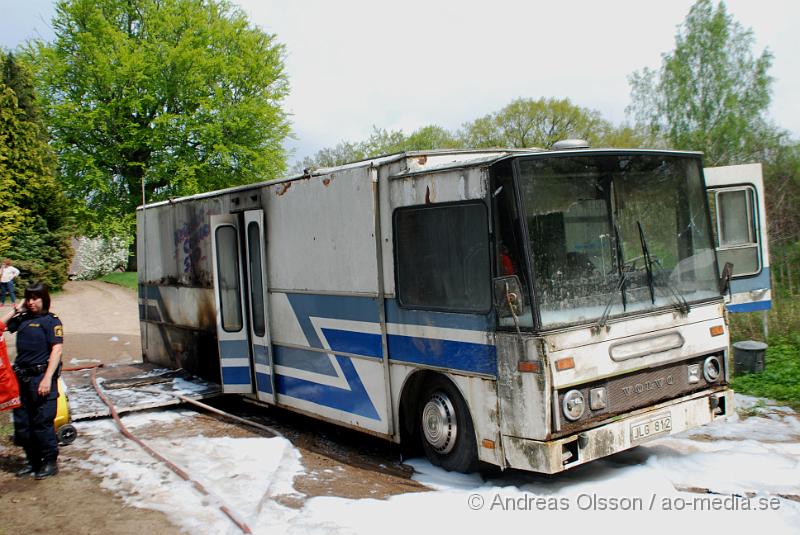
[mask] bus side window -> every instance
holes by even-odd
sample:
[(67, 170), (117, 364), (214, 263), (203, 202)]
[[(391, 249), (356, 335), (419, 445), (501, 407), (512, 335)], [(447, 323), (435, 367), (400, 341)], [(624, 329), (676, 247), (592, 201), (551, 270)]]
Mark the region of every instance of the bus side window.
[(394, 212), (394, 221), (398, 298), (402, 307), (461, 312), (487, 313), (491, 307), (491, 281), (488, 215), (486, 207), (482, 202), (470, 202), (400, 208)]
[(727, 262), (733, 263), (733, 276), (738, 277), (752, 275), (759, 273), (761, 269), (760, 249), (758, 241), (756, 203), (754, 187), (749, 186), (738, 186), (713, 190), (709, 191), (709, 202), (714, 223), (713, 227), (720, 271)]

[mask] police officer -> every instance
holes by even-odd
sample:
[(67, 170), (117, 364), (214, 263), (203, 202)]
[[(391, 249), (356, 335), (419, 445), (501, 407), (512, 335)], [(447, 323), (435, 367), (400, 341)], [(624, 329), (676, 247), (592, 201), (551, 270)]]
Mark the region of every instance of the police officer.
[(58, 443), (54, 428), (54, 420), (56, 416), (58, 391), (57, 385), (63, 341), (63, 326), (57, 316), (49, 312), (50, 298), (47, 288), (44, 284), (36, 283), (25, 290), (23, 305), (14, 305), (14, 310), (0, 318), (0, 331), (7, 327), (10, 332), (17, 332), (17, 354), (14, 367), (19, 383), (22, 406), (14, 411), (15, 437), (24, 450), (27, 458), (27, 465), (16, 474), (21, 477), (33, 474), (36, 479), (43, 479), (57, 474)]

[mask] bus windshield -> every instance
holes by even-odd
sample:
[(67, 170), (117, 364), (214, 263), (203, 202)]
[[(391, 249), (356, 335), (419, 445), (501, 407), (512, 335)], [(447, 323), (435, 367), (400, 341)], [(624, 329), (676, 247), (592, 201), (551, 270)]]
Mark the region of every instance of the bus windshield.
[(519, 180), (529, 233), (535, 292), (543, 328), (587, 322), (602, 324), (610, 317), (671, 306), (687, 312), (692, 303), (720, 297), (718, 277), (699, 158), (675, 154), (607, 154), (589, 153), (519, 160)]

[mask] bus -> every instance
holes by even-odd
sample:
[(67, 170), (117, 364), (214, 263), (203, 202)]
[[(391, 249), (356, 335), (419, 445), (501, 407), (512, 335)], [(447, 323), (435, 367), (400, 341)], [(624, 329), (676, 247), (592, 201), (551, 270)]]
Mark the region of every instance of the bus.
[(726, 304), (748, 310), (768, 307), (771, 301), (760, 164), (704, 170), (700, 152), (590, 148), (579, 142), (565, 142), (548, 149), (435, 150), (400, 153), (328, 168), (306, 170), (302, 175), (148, 204), (137, 208), (138, 281), (143, 355), (147, 362), (184, 369), (220, 385), (222, 391), (368, 433), (422, 451), (433, 463), (447, 470), (472, 471), (482, 463), (551, 474), (726, 417), (734, 411)]

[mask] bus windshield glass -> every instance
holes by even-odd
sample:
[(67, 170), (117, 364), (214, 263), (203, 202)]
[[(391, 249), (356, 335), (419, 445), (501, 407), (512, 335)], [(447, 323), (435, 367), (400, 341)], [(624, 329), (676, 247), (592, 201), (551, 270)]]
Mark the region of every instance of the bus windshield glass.
[(525, 159), (519, 161), (519, 181), (529, 232), (536, 295), (543, 329), (580, 323), (604, 324), (610, 317), (668, 307), (688, 311), (692, 303), (721, 297), (699, 158), (675, 154), (607, 154), (589, 154)]

